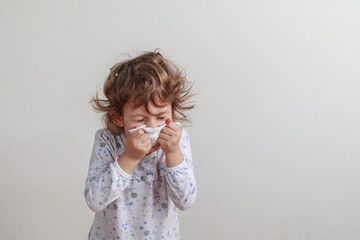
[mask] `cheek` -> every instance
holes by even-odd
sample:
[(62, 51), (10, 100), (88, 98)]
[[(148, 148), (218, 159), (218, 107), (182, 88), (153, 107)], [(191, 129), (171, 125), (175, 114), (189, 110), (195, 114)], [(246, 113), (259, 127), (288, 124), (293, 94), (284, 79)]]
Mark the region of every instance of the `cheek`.
[(131, 130), (125, 127), (124, 128), (124, 133), (126, 137), (129, 135), (129, 130)]
[(134, 129), (132, 128), (136, 128), (131, 126), (126, 125), (125, 127), (124, 125), (124, 132), (127, 134), (129, 134), (129, 130)]

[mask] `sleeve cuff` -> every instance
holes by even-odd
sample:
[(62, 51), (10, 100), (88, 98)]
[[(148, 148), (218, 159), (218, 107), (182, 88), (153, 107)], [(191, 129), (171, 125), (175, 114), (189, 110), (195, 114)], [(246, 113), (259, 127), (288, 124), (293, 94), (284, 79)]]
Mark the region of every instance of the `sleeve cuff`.
[(132, 175), (130, 174), (129, 174), (122, 169), (119, 164), (117, 160), (115, 160), (114, 163), (114, 165), (118, 172), (124, 177), (130, 179), (132, 179)]

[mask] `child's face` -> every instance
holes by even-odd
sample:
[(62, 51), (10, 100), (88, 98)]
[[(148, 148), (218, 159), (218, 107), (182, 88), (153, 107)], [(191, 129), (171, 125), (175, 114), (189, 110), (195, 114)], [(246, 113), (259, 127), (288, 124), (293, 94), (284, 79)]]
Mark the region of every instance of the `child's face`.
[(115, 123), (120, 127), (124, 128), (125, 137), (129, 135), (129, 130), (146, 124), (146, 127), (156, 128), (166, 124), (166, 120), (170, 118), (172, 121), (172, 112), (171, 103), (167, 104), (163, 107), (158, 107), (150, 102), (148, 105), (148, 111), (150, 112), (146, 111), (145, 105), (135, 108), (129, 104), (125, 104), (123, 110), (123, 116), (115, 119)]

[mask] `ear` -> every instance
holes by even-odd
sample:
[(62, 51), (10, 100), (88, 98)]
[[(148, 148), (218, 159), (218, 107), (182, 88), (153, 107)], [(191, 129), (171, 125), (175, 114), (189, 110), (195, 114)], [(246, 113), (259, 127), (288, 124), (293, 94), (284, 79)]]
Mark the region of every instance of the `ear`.
[(122, 117), (118, 116), (116, 117), (115, 118), (114, 116), (113, 121), (117, 126), (121, 127), (125, 126), (124, 125)]

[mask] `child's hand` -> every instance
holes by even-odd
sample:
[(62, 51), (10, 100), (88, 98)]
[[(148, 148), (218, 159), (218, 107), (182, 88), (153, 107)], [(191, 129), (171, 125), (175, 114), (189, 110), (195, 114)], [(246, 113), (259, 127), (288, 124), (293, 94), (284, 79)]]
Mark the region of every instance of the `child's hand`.
[(133, 160), (137, 160), (138, 161), (142, 159), (145, 155), (149, 153), (150, 149), (152, 149), (152, 146), (150, 137), (142, 129), (138, 129), (140, 130), (134, 132), (127, 137), (126, 139), (124, 155)]
[(174, 123), (171, 119), (167, 119), (166, 122), (167, 124), (162, 130), (159, 137), (158, 142), (166, 156), (177, 153), (181, 153), (181, 150), (179, 146), (179, 142), (181, 137), (181, 130), (180, 126)]

